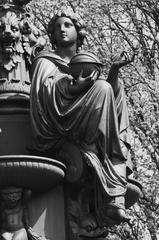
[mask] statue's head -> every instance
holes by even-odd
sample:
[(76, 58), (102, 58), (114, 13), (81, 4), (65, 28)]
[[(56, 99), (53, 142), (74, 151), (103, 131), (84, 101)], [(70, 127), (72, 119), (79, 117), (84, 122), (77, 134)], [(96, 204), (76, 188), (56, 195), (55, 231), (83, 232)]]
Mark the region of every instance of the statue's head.
[[(22, 54), (26, 51), (29, 56), (31, 54), (32, 50), (32, 49), (36, 44), (40, 44), (44, 46), (45, 42), (42, 43), (42, 39), (40, 30), (35, 27), (32, 22), (32, 19), (30, 13), (26, 7), (25, 5), (29, 2), (31, 1), (29, 0), (0, 0), (0, 63), (2, 64), (8, 60), (13, 59), (13, 56)], [(14, 62), (18, 62), (15, 59)]]
[(8, 58), (14, 54), (12, 53), (16, 50), (22, 53), (22, 49), (18, 49), (17, 44), (19, 43), (21, 36), (20, 28), (19, 24), (23, 14), (25, 11), (25, 5), (31, 1), (29, 0), (0, 0), (0, 49), (1, 55), (4, 54)]
[(48, 32), (50, 39), (51, 42), (53, 47), (56, 47), (56, 41), (54, 33), (55, 26), (57, 19), (61, 17), (65, 17), (70, 19), (74, 25), (76, 29), (78, 38), (77, 41), (77, 48), (81, 47), (83, 43), (84, 39), (86, 35), (85, 28), (84, 24), (81, 18), (80, 19), (80, 15), (68, 9), (69, 10), (64, 10), (57, 12), (54, 16), (50, 21), (48, 25)]
[(0, 195), (1, 203), (2, 201), (7, 208), (12, 208), (16, 206), (17, 206), (17, 205), (22, 198), (23, 190), (24, 189), (17, 187), (11, 186), (0, 190)]
[[(4, 11), (0, 12), (0, 65), (5, 65), (9, 63), (9, 66), (11, 61), (15, 63), (11, 64), (11, 68), (15, 66), (15, 64), (20, 61), (20, 56), (21, 58), (24, 53), (26, 58), (27, 62), (33, 53), (33, 48), (34, 50), (36, 44), (40, 47), (38, 48), (43, 48), (45, 44), (45, 40), (44, 39), (41, 35), (41, 31), (34, 26), (31, 21), (31, 16), (29, 13), (21, 14), (21, 12), (15, 11), (11, 9)], [(9, 67), (7, 65), (7, 69), (10, 70), (10, 66)]]
[(6, 56), (10, 57), (16, 49), (18, 51), (17, 46), (21, 38), (21, 35), (19, 25), (20, 20), (16, 13), (13, 11), (6, 11), (8, 12), (4, 12), (0, 19), (0, 51), (7, 55)]
[(4, 94), (13, 93), (19, 93), (26, 94), (28, 97), (30, 90), (30, 68), (33, 56), (39, 51), (42, 50), (45, 44), (45, 40), (42, 36), (41, 31), (33, 25), (33, 19), (31, 13), (26, 5), (31, 0), (0, 0), (0, 93), (6, 93)]

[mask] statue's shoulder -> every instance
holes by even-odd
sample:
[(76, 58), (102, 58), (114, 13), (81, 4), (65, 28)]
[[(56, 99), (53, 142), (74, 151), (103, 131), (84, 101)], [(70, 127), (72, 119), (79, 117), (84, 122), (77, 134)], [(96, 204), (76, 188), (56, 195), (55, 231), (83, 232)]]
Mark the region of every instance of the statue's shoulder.
[[(64, 67), (68, 68), (67, 62), (64, 60), (59, 56), (52, 50), (44, 50), (40, 51), (35, 57), (34, 56), (33, 63), (38, 62), (39, 59), (43, 59), (47, 60), (46, 59), (54, 64), (59, 67)], [(43, 62), (42, 60), (41, 62)]]
[(57, 56), (53, 51), (49, 50), (43, 50), (41, 51), (34, 57), (33, 62), (39, 60), (37, 59), (45, 58), (53, 60), (53, 59), (57, 59)]
[[(54, 65), (59, 68), (64, 70), (65, 72), (69, 72), (69, 67), (66, 61), (59, 56), (53, 51), (49, 50), (42, 50), (42, 51), (38, 53), (35, 57), (33, 61), (34, 64), (36, 65), (35, 63), (42, 65), (43, 67), (49, 63), (47, 62), (48, 61), (49, 61)], [(47, 60), (47, 61), (46, 61), (46, 58)]]

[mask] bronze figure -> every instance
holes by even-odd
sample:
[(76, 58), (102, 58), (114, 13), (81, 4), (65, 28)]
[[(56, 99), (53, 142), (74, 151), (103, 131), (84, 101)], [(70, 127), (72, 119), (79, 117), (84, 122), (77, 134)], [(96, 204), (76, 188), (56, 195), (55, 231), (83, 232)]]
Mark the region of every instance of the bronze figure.
[(118, 80), (119, 68), (129, 63), (134, 59), (128, 59), (124, 56), (117, 62), (112, 65), (109, 74), (108, 79), (102, 79), (96, 71), (87, 76), (83, 76), (82, 71), (73, 78), (70, 71), (70, 63), (81, 47), (85, 36), (85, 29), (83, 23), (76, 13), (72, 13), (65, 11), (56, 14), (50, 22), (48, 27), (48, 31), (53, 48), (51, 51), (41, 51), (35, 58), (33, 62), (32, 75), (31, 100), (31, 118), (34, 137), (34, 149), (42, 155), (56, 156), (58, 160), (62, 161), (67, 165), (68, 169), (67, 179), (71, 180), (71, 184), (67, 187), (68, 199), (68, 212), (70, 225), (74, 234), (83, 237), (101, 237), (106, 236), (107, 232), (106, 228), (122, 222), (129, 221), (125, 211), (125, 198), (127, 191), (128, 177), (132, 172), (131, 167), (127, 164), (129, 157), (130, 146), (129, 125), (125, 96), (122, 84)]

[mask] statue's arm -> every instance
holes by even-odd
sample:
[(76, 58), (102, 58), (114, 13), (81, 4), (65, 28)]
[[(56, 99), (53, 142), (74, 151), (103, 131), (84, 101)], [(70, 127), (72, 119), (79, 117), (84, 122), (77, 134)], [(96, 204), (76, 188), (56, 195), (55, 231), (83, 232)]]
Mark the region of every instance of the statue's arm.
[(45, 79), (49, 77), (50, 76), (54, 75), (55, 70), (56, 72), (56, 68), (55, 64), (46, 58), (40, 58), (33, 61), (32, 65), (31, 78), (33, 82), (34, 78), (36, 82), (37, 80), (38, 79)]
[(107, 80), (111, 85), (113, 89), (115, 96), (120, 86), (120, 81), (118, 79), (119, 69), (124, 66), (133, 62), (135, 57), (135, 54), (131, 55), (133, 56), (131, 57), (130, 58), (126, 52), (122, 52), (122, 54), (114, 60), (114, 61), (110, 69)]
[(109, 82), (113, 89), (115, 96), (116, 94), (116, 93), (119, 88), (120, 82), (119, 84), (118, 78), (119, 68), (115, 67), (117, 66), (112, 65), (109, 72), (107, 80)]
[(89, 89), (91, 87), (92, 83), (90, 82), (86, 83), (84, 83), (79, 85), (77, 84), (70, 84), (69, 87), (69, 92), (74, 95), (79, 94), (85, 90)]

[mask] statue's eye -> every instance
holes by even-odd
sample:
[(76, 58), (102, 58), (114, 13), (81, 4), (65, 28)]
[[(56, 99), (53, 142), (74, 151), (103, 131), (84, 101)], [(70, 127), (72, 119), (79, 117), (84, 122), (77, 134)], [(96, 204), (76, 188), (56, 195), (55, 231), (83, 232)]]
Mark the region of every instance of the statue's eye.
[(15, 32), (19, 30), (16, 26), (11, 26), (12, 31)]
[(64, 24), (66, 28), (70, 28), (70, 27), (74, 26), (73, 23), (69, 22), (65, 22), (65, 24)]

